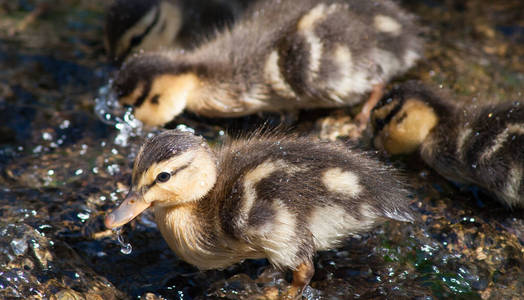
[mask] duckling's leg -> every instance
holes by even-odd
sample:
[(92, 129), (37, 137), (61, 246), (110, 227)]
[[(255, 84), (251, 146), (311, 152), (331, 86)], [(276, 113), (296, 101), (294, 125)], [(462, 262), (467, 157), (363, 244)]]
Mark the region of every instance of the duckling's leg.
[(293, 271), (293, 278), (292, 283), (287, 292), (282, 299), (300, 299), (303, 291), (306, 286), (310, 281), (314, 274), (314, 266), (312, 261), (308, 261), (299, 265), (296, 270)]
[(363, 106), (361, 111), (355, 118), (356, 123), (358, 128), (359, 134), (365, 129), (369, 120), (371, 111), (382, 97), (383, 96), (384, 84), (383, 83), (374, 85), (370, 95), (368, 99)]

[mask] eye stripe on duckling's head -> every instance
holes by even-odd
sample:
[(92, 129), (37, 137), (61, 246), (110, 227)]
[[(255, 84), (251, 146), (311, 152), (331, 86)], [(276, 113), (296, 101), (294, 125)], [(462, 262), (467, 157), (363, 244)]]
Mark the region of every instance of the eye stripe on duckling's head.
[(184, 110), (189, 100), (194, 98), (195, 91), (201, 85), (200, 80), (200, 76), (205, 76), (205, 70), (202, 68), (193, 68), (184, 64), (173, 63), (173, 53), (169, 52), (159, 52), (146, 54), (131, 58), (130, 60), (123, 65), (114, 82), (113, 87), (121, 104), (134, 106), (134, 113), (136, 118), (147, 125), (156, 126), (163, 125), (171, 121)]
[[(161, 169), (171, 172), (185, 165), (189, 165), (191, 160), (190, 157), (181, 157), (180, 164), (177, 168), (170, 162), (170, 166), (166, 166), (159, 168), (159, 164), (167, 164), (176, 156), (188, 155), (188, 151), (197, 149), (203, 147), (208, 147), (202, 138), (193, 135), (189, 133), (176, 130), (171, 130), (158, 135), (148, 140), (142, 147), (135, 161), (133, 172), (133, 185), (138, 186), (145, 173), (152, 169)], [(155, 180), (149, 180), (143, 183), (148, 185)], [(150, 174), (149, 177), (156, 178), (157, 174)]]
[(125, 57), (125, 51), (129, 48), (121, 44), (130, 43), (122, 41), (125, 35), (136, 35), (129, 32), (133, 29), (138, 32), (143, 32), (145, 27), (152, 22), (149, 20), (145, 20), (147, 16), (154, 13), (153, 8), (158, 7), (159, 0), (150, 0), (146, 1), (138, 0), (116, 0), (108, 9), (105, 22), (105, 47), (112, 59), (121, 59)]

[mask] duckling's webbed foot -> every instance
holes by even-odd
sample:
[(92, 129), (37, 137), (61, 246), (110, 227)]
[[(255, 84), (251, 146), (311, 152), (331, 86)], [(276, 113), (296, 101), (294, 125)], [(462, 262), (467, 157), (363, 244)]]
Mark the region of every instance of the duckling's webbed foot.
[(371, 112), (378, 102), (383, 96), (384, 84), (375, 84), (368, 99), (363, 106), (361, 112), (355, 117), (355, 121), (360, 135), (364, 130), (365, 130), (369, 121)]
[(293, 279), (291, 285), (281, 299), (301, 299), (302, 293), (304, 289), (310, 281), (314, 274), (314, 266), (312, 261), (308, 261), (299, 265), (296, 270), (293, 271)]

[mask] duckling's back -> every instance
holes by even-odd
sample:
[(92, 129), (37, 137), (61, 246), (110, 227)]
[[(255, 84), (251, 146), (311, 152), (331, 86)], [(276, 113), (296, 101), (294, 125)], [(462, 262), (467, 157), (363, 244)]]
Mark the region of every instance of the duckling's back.
[(271, 262), (278, 266), (296, 266), (301, 262), (311, 258), (315, 251), (334, 247), (349, 235), (367, 230), (387, 217), (408, 222), (412, 219), (408, 205), (408, 192), (393, 170), (359, 151), (330, 143), (323, 143), (304, 138), (279, 138), (263, 137), (235, 143), (222, 149), (219, 164), (219, 176), (209, 203), (215, 203), (214, 207), (219, 207), (220, 221), (223, 231), (236, 238), (262, 246), (259, 250), (267, 254)]
[(216, 38), (195, 51), (187, 60), (204, 61), (214, 69), (207, 74), (209, 80), (219, 82), (222, 87), (226, 79), (233, 84), (228, 88), (256, 110), (262, 106), (267, 110), (280, 110), (284, 108), (329, 107), (358, 103), (364, 93), (369, 92), (373, 85), (382, 83), (411, 67), (420, 56), (422, 47), (412, 16), (402, 10), (391, 1), (295, 0), (270, 0), (260, 1), (245, 13), (243, 18), (231, 30), (220, 33)]
[(421, 149), (422, 157), (427, 161), (441, 174), (450, 179), (460, 182), (476, 184), (494, 193), (500, 199), (510, 206), (524, 206), (524, 102), (518, 101), (512, 103), (494, 104), (483, 106), (479, 108), (465, 107), (457, 112), (454, 120), (450, 120), (445, 124), (439, 125)]

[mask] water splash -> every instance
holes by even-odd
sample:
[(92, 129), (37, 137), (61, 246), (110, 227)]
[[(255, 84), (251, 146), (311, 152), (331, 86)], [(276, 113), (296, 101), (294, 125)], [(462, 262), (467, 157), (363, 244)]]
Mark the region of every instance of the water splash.
[(133, 137), (140, 136), (142, 133), (142, 123), (133, 116), (132, 108), (125, 108), (120, 105), (114, 92), (112, 92), (112, 80), (106, 85), (101, 87), (98, 92), (98, 97), (95, 98), (95, 113), (101, 121), (109, 125), (113, 125), (119, 132), (114, 141), (116, 145), (124, 147), (128, 146), (129, 139)]
[(118, 227), (113, 229), (114, 234), (116, 234), (118, 243), (121, 247), (120, 251), (122, 254), (129, 255), (132, 251), (132, 247), (130, 243), (125, 241), (125, 240), (122, 234), (122, 227)]

